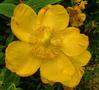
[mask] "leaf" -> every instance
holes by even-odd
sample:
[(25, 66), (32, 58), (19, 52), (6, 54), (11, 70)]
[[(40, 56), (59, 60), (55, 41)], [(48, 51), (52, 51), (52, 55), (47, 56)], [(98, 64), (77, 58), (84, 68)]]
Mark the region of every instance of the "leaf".
[[(0, 81), (2, 82), (3, 86), (2, 85), (3, 90), (17, 90), (16, 86), (20, 84), (19, 83), (20, 78), (15, 74), (11, 72), (5, 68), (3, 68), (0, 75)], [(19, 88), (18, 87), (18, 89), (19, 89)]]
[(7, 89), (4, 90), (17, 90), (17, 89), (14, 83), (13, 83), (11, 84), (10, 85)]
[(99, 0), (97, 0), (96, 3), (99, 3)]
[[(4, 77), (4, 83), (15, 83), (13, 84), (18, 85), (19, 83), (20, 78), (14, 73), (13, 73), (8, 70), (6, 70)], [(8, 78), (8, 76), (9, 76), (9, 77)]]
[(2, 45), (0, 45), (0, 53), (4, 48), (4, 46)]
[(19, 0), (4, 0), (3, 3), (10, 3), (17, 4), (21, 1)]
[(3, 64), (4, 60), (4, 53), (2, 52), (0, 52), (0, 64)]
[(14, 9), (16, 5), (9, 3), (0, 3), (0, 14), (4, 15), (8, 17), (11, 17), (13, 13)]
[(59, 2), (63, 0), (28, 0), (27, 2), (26, 0), (26, 4), (30, 5), (30, 7), (31, 5), (33, 9), (37, 12), (39, 11), (39, 9), (49, 4), (54, 4)]
[(97, 32), (99, 33), (99, 25), (97, 25), (96, 30), (95, 28), (94, 33), (98, 33)]
[[(3, 41), (4, 39), (4, 38), (1, 34), (0, 36), (0, 41)], [(1, 28), (0, 27), (0, 29), (1, 29)]]
[(0, 84), (3, 84), (4, 76), (4, 75), (6, 71), (6, 69), (4, 67), (0, 72)]
[[(9, 85), (8, 83), (8, 87), (3, 90), (23, 90), (20, 88), (16, 88), (15, 84), (13, 83)], [(6, 86), (5, 85), (5, 87), (6, 87)]]
[(72, 6), (74, 6), (76, 4), (75, 0), (72, 0), (70, 1)]
[(10, 33), (6, 41), (6, 45), (7, 45), (13, 41), (14, 39), (14, 35), (11, 33)]

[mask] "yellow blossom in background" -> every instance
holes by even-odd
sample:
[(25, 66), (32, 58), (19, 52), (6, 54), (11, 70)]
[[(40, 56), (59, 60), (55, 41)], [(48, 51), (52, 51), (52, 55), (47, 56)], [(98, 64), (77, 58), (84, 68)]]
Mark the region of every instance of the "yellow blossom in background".
[(79, 5), (79, 6), (81, 9), (85, 9), (86, 4), (87, 6), (87, 1), (81, 1)]
[(84, 13), (82, 13), (81, 9), (77, 6), (73, 6), (75, 7), (68, 7), (67, 10), (70, 16), (70, 22), (71, 26), (79, 27), (79, 26), (83, 25), (84, 22), (86, 18), (86, 14)]
[(90, 52), (87, 50), (89, 43), (88, 37), (84, 34), (80, 34), (80, 30), (78, 28), (72, 27), (67, 27), (69, 23), (69, 16), (66, 10), (63, 6), (59, 5), (49, 5), (41, 9), (37, 15), (32, 8), (27, 5), (23, 4), (20, 4), (15, 8), (14, 13), (11, 19), (11, 25), (12, 31), (14, 34), (19, 40), (11, 42), (6, 49), (5, 55), (5, 59), (6, 67), (13, 72), (20, 76), (25, 77), (33, 75), (40, 67), (40, 74), (42, 82), (46, 83), (53, 84), (56, 82), (59, 82), (66, 86), (70, 87), (74, 87), (78, 85), (84, 73), (83, 67), (81, 66), (85, 66), (88, 62), (90, 60), (91, 56)]
[(86, 4), (87, 6), (87, 1), (85, 0), (74, 0), (75, 4), (76, 2), (76, 6), (77, 6), (81, 9), (85, 9)]
[(86, 18), (86, 14), (81, 11), (84, 10), (87, 3), (87, 1), (85, 0), (86, 1), (82, 0), (76, 0), (73, 2), (77, 3), (72, 7), (68, 7), (67, 9), (70, 16), (70, 22), (71, 26), (79, 27), (79, 26), (83, 25), (84, 22)]

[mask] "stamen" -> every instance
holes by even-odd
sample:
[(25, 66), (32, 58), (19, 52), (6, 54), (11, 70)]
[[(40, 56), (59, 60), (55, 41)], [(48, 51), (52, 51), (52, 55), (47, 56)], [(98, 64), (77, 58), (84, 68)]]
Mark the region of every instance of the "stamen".
[(42, 26), (40, 24), (38, 25), (33, 29), (34, 33), (33, 35), (35, 36), (37, 43), (33, 44), (33, 48), (32, 52), (33, 50), (33, 55), (40, 58), (45, 59), (49, 59), (47, 58), (51, 59), (57, 56), (59, 52), (57, 47), (53, 46), (55, 45), (52, 45), (51, 41), (52, 37), (52, 29), (51, 28)]
[(42, 45), (35, 45), (32, 51), (33, 51), (33, 55), (36, 57), (43, 59), (51, 59), (56, 57), (57, 55), (58, 57), (59, 52), (57, 48), (53, 47), (54, 46), (45, 47)]

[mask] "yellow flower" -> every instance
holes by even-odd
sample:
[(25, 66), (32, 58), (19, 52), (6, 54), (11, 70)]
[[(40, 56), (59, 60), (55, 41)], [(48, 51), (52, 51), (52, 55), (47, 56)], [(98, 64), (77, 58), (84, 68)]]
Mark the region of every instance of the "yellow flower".
[(76, 7), (77, 6), (81, 9), (85, 9), (85, 7), (87, 3), (87, 1), (85, 0), (75, 0), (74, 2), (76, 3)]
[(13, 16), (11, 19), (11, 26), (13, 34), (20, 40), (14, 41), (11, 44), (10, 43), (6, 49), (5, 58), (6, 67), (13, 72), (14, 72), (18, 75), (24, 77), (32, 75), (40, 68), (40, 74), (42, 82), (52, 84), (56, 82), (59, 82), (65, 85), (65, 86), (74, 87), (79, 83), (84, 72), (82, 66), (86, 65), (88, 62), (91, 56), (90, 52), (87, 49), (89, 43), (88, 38), (86, 35), (80, 33), (79, 29), (72, 27), (65, 28), (68, 26), (69, 20), (69, 16), (66, 10), (63, 6), (59, 5), (49, 5), (43, 8), (39, 11), (38, 16), (33, 10), (33, 9), (28, 6), (24, 4), (19, 4), (16, 8), (14, 12)]
[(84, 13), (82, 13), (81, 8), (80, 10), (79, 6), (75, 6), (73, 7), (68, 7), (67, 9), (70, 16), (70, 22), (71, 26), (79, 27), (79, 26), (83, 25), (84, 22), (86, 18), (86, 14)]
[(81, 1), (79, 5), (79, 6), (81, 9), (85, 9), (86, 3), (87, 5), (87, 1)]

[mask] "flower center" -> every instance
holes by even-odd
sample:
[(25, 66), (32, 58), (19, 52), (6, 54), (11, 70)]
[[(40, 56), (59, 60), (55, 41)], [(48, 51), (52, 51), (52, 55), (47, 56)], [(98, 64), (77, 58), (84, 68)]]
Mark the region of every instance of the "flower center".
[(33, 49), (33, 55), (39, 58), (44, 59), (52, 59), (56, 57), (57, 55), (58, 57), (59, 52), (57, 48), (50, 45), (47, 47), (46, 47), (42, 45), (35, 45)]
[(35, 28), (34, 32), (36, 33), (34, 34), (36, 38), (37, 42), (38, 43), (33, 44), (33, 55), (39, 58), (46, 59), (51, 59), (57, 56), (58, 56), (59, 52), (58, 47), (57, 48), (54, 44), (53, 45), (51, 41), (53, 37), (53, 30), (48, 27), (37, 26), (39, 27)]

